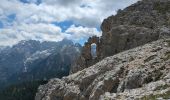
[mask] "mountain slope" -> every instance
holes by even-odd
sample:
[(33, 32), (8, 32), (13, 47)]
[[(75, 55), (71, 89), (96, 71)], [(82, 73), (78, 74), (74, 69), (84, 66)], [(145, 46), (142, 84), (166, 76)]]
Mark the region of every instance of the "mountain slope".
[(57, 42), (41, 42), (33, 40), (26, 41), (22, 41), (12, 47), (4, 48), (0, 53), (0, 77), (2, 77), (0, 80), (1, 87), (5, 87), (3, 86), (6, 85), (12, 84), (17, 82), (17, 83), (25, 81), (41, 80), (48, 79), (53, 77), (57, 77), (60, 78), (64, 76), (68, 75), (71, 64), (79, 54), (80, 53), (81, 45), (75, 44), (72, 41), (65, 39), (63, 41)]
[(3, 90), (0, 90), (0, 100), (34, 100), (35, 94), (39, 85), (42, 85), (48, 82), (44, 81), (30, 81), (28, 82), (23, 82), (18, 84), (14, 84), (8, 87)]
[(51, 79), (46, 85), (40, 86), (37, 94), (36, 95), (35, 100), (93, 100), (104, 99), (109, 100), (111, 99), (116, 100), (121, 99), (119, 100), (143, 98), (152, 95), (160, 95), (160, 97), (164, 97), (170, 90), (170, 82), (169, 84), (170, 77), (169, 72), (170, 74), (170, 39), (163, 40), (162, 39), (127, 51), (126, 51), (104, 59), (96, 64), (90, 67), (64, 78), (60, 79)]

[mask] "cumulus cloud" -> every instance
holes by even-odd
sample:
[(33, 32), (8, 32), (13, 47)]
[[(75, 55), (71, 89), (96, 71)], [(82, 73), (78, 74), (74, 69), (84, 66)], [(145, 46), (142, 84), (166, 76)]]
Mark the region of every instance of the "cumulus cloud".
[(80, 39), (84, 39), (85, 38), (86, 39), (91, 36), (96, 35), (97, 36), (101, 36), (101, 32), (100, 32), (95, 28), (89, 28), (80, 26), (76, 27), (77, 26), (73, 25), (65, 31), (67, 35), (68, 34), (70, 35), (66, 38), (73, 39), (75, 40), (73, 41), (79, 41)]
[[(3, 28), (0, 29), (0, 45), (4, 44), (5, 45), (11, 45), (15, 43), (17, 43), (17, 41), (28, 39), (34, 39), (43, 41), (58, 41), (64, 38), (69, 38), (75, 40), (73, 41), (78, 41), (82, 38), (86, 38), (93, 35), (97, 35), (100, 36), (101, 32), (97, 30), (97, 27), (99, 27), (104, 18), (105, 18), (113, 14), (116, 14), (117, 9), (122, 9), (129, 5), (138, 1), (139, 0), (109, 0), (105, 1), (101, 0), (1, 0), (0, 7), (0, 22), (3, 23)], [(52, 23), (55, 22), (59, 23), (67, 20), (72, 21), (73, 25), (71, 26), (63, 32), (62, 26), (53, 25)], [(14, 18), (9, 18), (12, 14)], [(4, 40), (9, 40), (9, 42), (4, 42)]]
[[(4, 40), (6, 43), (7, 41), (9, 45), (12, 45), (16, 43), (21, 40), (27, 40), (31, 39), (43, 41), (59, 41), (66, 37), (67, 36), (63, 36), (66, 35), (61, 32), (61, 28), (51, 24), (24, 24), (26, 23), (19, 25), (8, 28), (6, 28), (0, 29), (0, 45), (6, 45), (7, 43), (4, 44)], [(9, 41), (6, 40), (10, 39), (9, 40)], [(15, 41), (10, 41), (13, 40)]]
[[(118, 9), (122, 9), (131, 4), (137, 1), (138, 0), (107, 0), (107, 2), (102, 0), (42, 0), (42, 4), (38, 5), (34, 3), (26, 4), (28, 3), (23, 3), (17, 0), (1, 0), (0, 7), (1, 10), (0, 11), (4, 11), (4, 14), (7, 15), (15, 13), (17, 15), (17, 19), (15, 19), (19, 22), (28, 22), (26, 23), (33, 22), (42, 22), (49, 23), (53, 21), (62, 22), (60, 21), (68, 20), (72, 20), (78, 23), (79, 24), (87, 26), (89, 25), (90, 27), (93, 26), (93, 27), (97, 26), (101, 23), (103, 19), (112, 14), (115, 14)], [(91, 25), (91, 21), (93, 21), (94, 25)], [(36, 1), (34, 0), (33, 0), (34, 2)], [(84, 21), (85, 19), (86, 21), (86, 22)]]

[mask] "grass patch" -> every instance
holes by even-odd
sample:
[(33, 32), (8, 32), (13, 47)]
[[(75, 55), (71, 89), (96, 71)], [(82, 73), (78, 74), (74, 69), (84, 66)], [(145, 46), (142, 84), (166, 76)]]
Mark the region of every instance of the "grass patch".
[(170, 91), (165, 92), (167, 93), (154, 95), (153, 94), (146, 96), (145, 96), (138, 100), (157, 100), (157, 98), (170, 99)]
[(108, 97), (104, 97), (104, 100), (110, 100), (110, 98)]
[(160, 2), (156, 2), (154, 5), (154, 9), (158, 11), (159, 13), (164, 14), (170, 10), (170, 2), (166, 3)]
[(163, 90), (169, 87), (170, 87), (170, 85), (166, 85), (168, 84), (160, 86), (159, 86), (154, 90)]

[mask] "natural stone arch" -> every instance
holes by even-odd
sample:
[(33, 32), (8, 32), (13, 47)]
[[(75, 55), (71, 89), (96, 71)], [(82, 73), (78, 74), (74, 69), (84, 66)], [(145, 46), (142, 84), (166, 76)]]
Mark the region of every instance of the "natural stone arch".
[(88, 66), (90, 64), (88, 62), (94, 59), (93, 55), (91, 53), (91, 46), (92, 44), (96, 44), (96, 55), (95, 59), (101, 58), (100, 57), (100, 38), (96, 36), (92, 36), (94, 37), (90, 37), (83, 47), (82, 51), (82, 55), (85, 60)]
[(91, 46), (91, 53), (92, 59), (95, 59), (97, 56), (97, 44), (96, 43), (92, 43)]
[[(73, 63), (74, 68), (72, 68), (70, 72), (73, 73), (77, 71), (88, 67), (98, 62), (101, 58), (101, 45), (102, 41), (99, 37), (96, 36), (90, 37), (87, 42), (86, 41), (82, 49), (81, 54), (80, 56), (74, 64)], [(95, 47), (96, 51), (96, 55), (94, 58), (93, 55), (91, 53), (91, 45), (94, 45), (92, 44), (96, 44), (96, 49)]]
[(89, 49), (90, 51), (91, 60), (93, 57), (91, 53), (91, 45), (95, 44), (96, 46), (96, 57), (95, 58), (99, 57), (100, 55), (99, 51), (100, 53), (100, 41), (99, 37), (95, 36), (92, 37), (91, 36), (88, 40), (89, 45), (90, 44), (89, 48), (90, 47)]

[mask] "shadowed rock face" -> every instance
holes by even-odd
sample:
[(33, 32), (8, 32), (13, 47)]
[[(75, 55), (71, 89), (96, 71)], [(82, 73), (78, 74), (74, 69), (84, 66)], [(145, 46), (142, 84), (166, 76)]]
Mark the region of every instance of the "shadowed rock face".
[[(118, 53), (147, 43), (153, 41), (158, 40), (161, 36), (166, 34), (166, 35), (170, 33), (169, 29), (170, 23), (170, 0), (144, 0), (138, 2), (123, 10), (119, 10), (115, 16), (113, 15), (104, 20), (101, 26), (102, 34), (103, 35), (99, 38), (95, 37), (90, 37), (88, 41), (85, 45), (82, 53), (80, 57), (72, 67), (71, 69), (71, 73), (73, 73), (88, 67), (94, 64), (104, 58)], [(91, 59), (90, 48), (91, 43), (96, 43), (97, 45), (97, 58), (95, 59)]]

